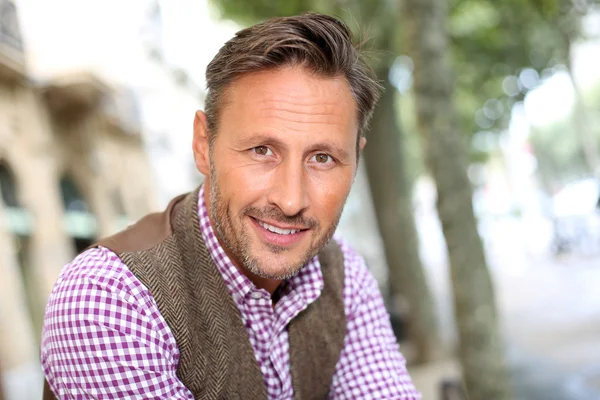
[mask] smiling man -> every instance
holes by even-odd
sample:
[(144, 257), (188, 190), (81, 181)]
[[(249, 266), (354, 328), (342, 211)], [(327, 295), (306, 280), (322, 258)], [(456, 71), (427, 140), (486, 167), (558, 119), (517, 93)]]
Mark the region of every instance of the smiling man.
[(45, 398), (76, 399), (158, 398), (182, 399), (420, 399), (408, 375), (376, 283), (361, 258), (345, 243), (332, 238), (357, 170), (360, 152), (367, 142), (363, 135), (379, 94), (379, 86), (355, 46), (347, 26), (333, 18), (313, 13), (294, 17), (272, 19), (239, 32), (218, 53), (206, 70), (208, 92), (205, 112), (197, 111), (194, 121), (193, 151), (198, 170), (207, 177), (200, 189), (174, 199), (163, 213), (148, 215), (128, 229), (98, 243), (65, 267), (55, 285), (46, 310), (41, 356), (46, 379)]

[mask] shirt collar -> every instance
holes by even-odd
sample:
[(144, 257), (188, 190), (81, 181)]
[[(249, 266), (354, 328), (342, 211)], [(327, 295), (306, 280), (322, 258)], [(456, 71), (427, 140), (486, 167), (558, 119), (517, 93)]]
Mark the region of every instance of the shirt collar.
[[(201, 233), (212, 259), (223, 278), (230, 294), (236, 299), (244, 299), (248, 294), (260, 290), (244, 274), (239, 271), (227, 255), (219, 242), (209, 219), (208, 212), (204, 199), (204, 185), (202, 185), (199, 191), (198, 200), (198, 213)], [(318, 256), (315, 256), (302, 268), (300, 272), (283, 283), (284, 287), (283, 293), (283, 297), (294, 293), (298, 295), (308, 304), (314, 302), (319, 296), (324, 286), (323, 278), (319, 261)]]

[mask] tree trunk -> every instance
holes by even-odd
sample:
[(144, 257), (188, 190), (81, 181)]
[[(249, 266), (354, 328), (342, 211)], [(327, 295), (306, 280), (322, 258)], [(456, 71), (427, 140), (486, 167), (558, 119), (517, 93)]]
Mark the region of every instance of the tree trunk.
[(417, 353), (416, 362), (425, 362), (433, 358), (437, 342), (437, 323), (434, 311), (434, 306), (419, 256), (417, 234), (414, 221), (411, 197), (411, 186), (407, 178), (401, 134), (396, 118), (395, 89), (387, 80), (389, 68), (382, 68), (378, 76), (385, 81), (385, 90), (373, 117), (372, 127), (367, 137), (367, 145), (364, 151), (365, 163), (380, 232), (383, 240), (386, 258), (389, 268), (390, 286), (392, 295), (403, 295), (409, 303), (408, 328), (409, 335), (416, 347)]
[(503, 356), (502, 341), (498, 331), (497, 318), (493, 289), (472, 206), (472, 189), (466, 173), (467, 161), (467, 152), (458, 130), (458, 121), (453, 102), (453, 78), (449, 60), (448, 39), (445, 24), (447, 13), (447, 3), (443, 0), (405, 0), (402, 13), (403, 25), (407, 32), (406, 43), (414, 63), (414, 89), (416, 108), (417, 125), (422, 137), (426, 163), (435, 180), (438, 195), (437, 206), (448, 250), (452, 278), (455, 312), (459, 334), (459, 355), (466, 387), (470, 400), (497, 400), (510, 398), (508, 371)]

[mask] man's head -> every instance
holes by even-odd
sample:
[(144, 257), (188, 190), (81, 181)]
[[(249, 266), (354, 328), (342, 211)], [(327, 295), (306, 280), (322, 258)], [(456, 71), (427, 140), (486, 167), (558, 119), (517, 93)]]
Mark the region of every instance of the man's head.
[(222, 48), (207, 68), (207, 84), (206, 113), (198, 112), (194, 124), (194, 153), (198, 169), (207, 176), (205, 187), (211, 220), (219, 238), (233, 261), (255, 275), (270, 279), (283, 279), (294, 274), (325, 245), (334, 233), (357, 168), (359, 151), (365, 144), (363, 134), (379, 94), (379, 85), (352, 41), (351, 33), (346, 26), (334, 18), (317, 14), (306, 14), (301, 16), (272, 19), (241, 31)]

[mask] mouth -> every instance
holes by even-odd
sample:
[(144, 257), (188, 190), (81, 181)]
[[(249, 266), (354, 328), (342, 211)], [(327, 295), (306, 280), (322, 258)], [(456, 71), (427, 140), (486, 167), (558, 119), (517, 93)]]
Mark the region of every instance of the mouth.
[(287, 235), (294, 234), (304, 229), (300, 228), (282, 228), (272, 225), (269, 224), (263, 221), (256, 219), (255, 220), (259, 225), (265, 229), (271, 231), (269, 232), (276, 233), (282, 235)]
[(290, 247), (300, 241), (310, 229), (296, 226), (276, 226), (255, 218), (253, 217), (249, 217), (260, 238), (266, 243), (277, 246)]

